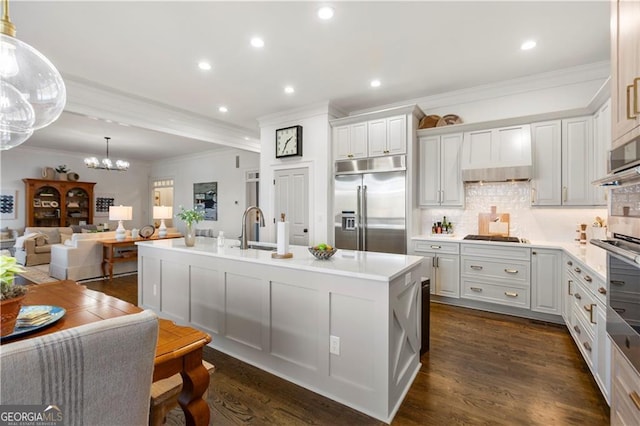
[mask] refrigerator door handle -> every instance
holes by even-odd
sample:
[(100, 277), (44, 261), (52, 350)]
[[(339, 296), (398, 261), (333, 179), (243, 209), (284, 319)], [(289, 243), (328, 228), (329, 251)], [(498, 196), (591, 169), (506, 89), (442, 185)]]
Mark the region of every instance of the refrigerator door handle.
[(362, 186), (358, 185), (357, 188), (357, 204), (356, 219), (357, 223), (355, 228), (356, 230), (356, 250), (361, 250), (361, 237), (362, 215), (362, 207), (361, 203), (362, 199)]
[(363, 184), (362, 191), (362, 208), (361, 212), (363, 228), (362, 231), (362, 250), (366, 251), (368, 249), (366, 240), (367, 230), (368, 225), (367, 218), (368, 213), (367, 210), (367, 186)]

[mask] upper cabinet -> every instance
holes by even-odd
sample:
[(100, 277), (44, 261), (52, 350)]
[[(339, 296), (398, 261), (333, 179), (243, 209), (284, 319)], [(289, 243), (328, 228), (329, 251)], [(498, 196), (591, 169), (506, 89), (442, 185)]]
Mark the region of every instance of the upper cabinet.
[(612, 89), (612, 101), (611, 105), (612, 119), (612, 146), (616, 147), (621, 145), (640, 134), (640, 1), (619, 0), (612, 2), (611, 39)]
[(456, 133), (438, 136), (420, 137), (419, 142), (419, 206), (429, 207), (433, 206), (464, 207), (464, 189), (460, 174), (460, 155), (463, 137), (463, 133)]
[(416, 132), (418, 124), (420, 118), (424, 117), (424, 113), (415, 105), (410, 105), (335, 119), (331, 120), (334, 160), (347, 160), (372, 157), (399, 155), (407, 154), (410, 158), (416, 143)]
[(533, 176), (531, 182), (531, 204), (535, 206), (595, 206), (606, 205), (606, 192), (600, 187), (592, 185), (592, 181), (606, 174), (606, 147), (610, 145), (610, 138), (607, 133), (610, 128), (610, 102), (608, 101), (592, 116), (583, 116), (531, 124), (531, 131), (533, 151)]
[(531, 138), (529, 125), (519, 125), (506, 127), (465, 132), (462, 154), (462, 170), (490, 168), (497, 167), (508, 167), (531, 166)]

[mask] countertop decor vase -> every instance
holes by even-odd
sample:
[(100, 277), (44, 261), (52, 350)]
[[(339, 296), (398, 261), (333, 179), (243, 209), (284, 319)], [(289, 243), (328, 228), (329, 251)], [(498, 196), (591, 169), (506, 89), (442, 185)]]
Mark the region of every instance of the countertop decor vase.
[(23, 300), (27, 292), (27, 287), (15, 285), (13, 283), (16, 273), (26, 271), (23, 267), (17, 263), (16, 259), (10, 256), (2, 255), (0, 259), (0, 336), (5, 336), (13, 333)]
[(195, 244), (195, 231), (191, 225), (187, 224), (185, 233), (184, 237), (186, 247), (193, 247)]

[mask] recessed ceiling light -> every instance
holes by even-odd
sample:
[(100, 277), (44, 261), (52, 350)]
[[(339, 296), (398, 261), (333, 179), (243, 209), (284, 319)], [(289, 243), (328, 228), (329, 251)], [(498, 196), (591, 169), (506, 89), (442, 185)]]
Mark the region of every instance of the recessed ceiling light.
[(225, 106), (221, 106), (218, 108), (219, 112), (224, 113), (228, 112), (228, 108)]
[(371, 81), (370, 84), (371, 87), (379, 87), (381, 85), (381, 81), (377, 79), (375, 79)]
[(331, 19), (334, 15), (334, 10), (332, 7), (326, 6), (322, 7), (318, 10), (317, 14), (320, 19), (327, 20)]
[(264, 47), (264, 43), (265, 44), (263, 39), (259, 37), (253, 37), (250, 42), (253, 47), (260, 48)]
[(536, 48), (536, 41), (532, 40), (529, 40), (522, 43), (521, 48), (521, 50), (529, 50), (534, 48), (535, 46)]
[(212, 67), (211, 67), (210, 63), (209, 63), (205, 61), (200, 61), (198, 64), (199, 69), (206, 71), (211, 70)]
[(291, 86), (287, 86), (284, 88), (284, 92), (288, 94), (291, 94), (295, 92), (295, 89)]

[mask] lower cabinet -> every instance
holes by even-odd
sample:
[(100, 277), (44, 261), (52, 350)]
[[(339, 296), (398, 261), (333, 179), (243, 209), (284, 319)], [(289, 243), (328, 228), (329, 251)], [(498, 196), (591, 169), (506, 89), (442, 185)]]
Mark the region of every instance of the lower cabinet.
[(571, 256), (567, 256), (565, 260), (565, 290), (562, 294), (563, 317), (569, 330), (603, 395), (608, 402), (610, 401), (611, 387), (611, 343), (606, 332), (606, 302), (603, 302), (602, 294), (598, 290), (604, 287), (604, 282), (590, 273), (585, 265)]
[(621, 352), (614, 345), (612, 352), (612, 376), (610, 422), (611, 425), (636, 425), (640, 424), (640, 378), (637, 372)]
[(421, 240), (414, 242), (413, 247), (412, 254), (424, 257), (422, 274), (424, 278), (429, 278), (431, 282), (431, 293), (440, 296), (445, 296), (455, 298), (460, 298), (459, 249), (459, 243), (445, 242), (434, 240)]
[(533, 311), (559, 315), (562, 313), (561, 298), (562, 286), (558, 285), (561, 281), (562, 272), (561, 265), (563, 252), (560, 250), (534, 248), (531, 253), (531, 310)]

